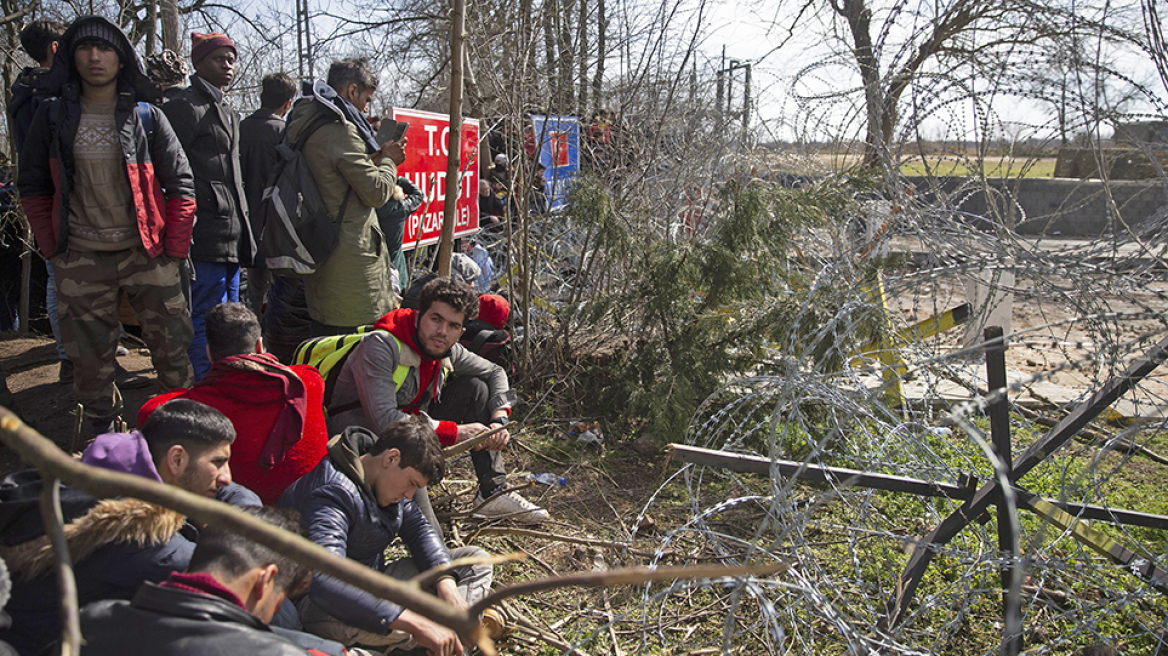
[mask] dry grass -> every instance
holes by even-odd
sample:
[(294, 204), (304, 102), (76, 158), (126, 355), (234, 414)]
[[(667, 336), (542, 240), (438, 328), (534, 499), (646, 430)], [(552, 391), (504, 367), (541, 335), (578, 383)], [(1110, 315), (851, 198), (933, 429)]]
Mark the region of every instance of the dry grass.
[[(975, 154), (937, 154), (926, 157), (912, 157), (902, 160), (900, 172), (907, 176), (970, 177), (970, 176), (1047, 178), (1052, 177), (1055, 169), (1056, 157), (993, 156), (983, 159), (977, 158)], [(842, 171), (859, 164), (863, 156), (851, 153), (821, 153), (812, 158), (817, 165), (833, 171)]]

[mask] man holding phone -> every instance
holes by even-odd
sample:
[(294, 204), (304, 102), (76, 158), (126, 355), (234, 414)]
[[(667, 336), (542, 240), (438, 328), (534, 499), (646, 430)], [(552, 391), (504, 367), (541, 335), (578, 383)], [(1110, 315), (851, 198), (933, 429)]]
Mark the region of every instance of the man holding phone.
[(294, 143), (307, 130), (312, 129), (302, 152), (331, 215), (339, 217), (341, 227), (336, 247), (320, 268), (305, 279), (305, 293), (314, 336), (352, 333), (357, 327), (370, 324), (398, 305), (391, 288), (389, 250), (374, 210), (390, 202), (397, 182), (396, 167), (405, 160), (406, 139), (380, 142), (365, 114), (379, 81), (366, 59), (346, 59), (333, 62), (326, 82), (305, 83), (304, 99), (294, 107), (287, 124), (287, 140)]
[[(422, 192), (406, 178), (399, 177), (390, 201), (380, 207), (376, 211), (378, 221), (386, 240), (392, 267), (391, 272), (395, 292), (403, 292), (408, 283), (408, 272), (403, 251), (404, 226), (408, 216), (420, 207), (424, 199)], [(377, 137), (378, 143), (396, 142), (404, 140), (410, 124), (407, 122), (386, 118), (380, 120)]]
[(410, 124), (406, 122), (393, 119), (377, 119), (376, 124), (376, 128), (377, 132), (376, 139), (379, 144), (401, 141), (405, 136)]

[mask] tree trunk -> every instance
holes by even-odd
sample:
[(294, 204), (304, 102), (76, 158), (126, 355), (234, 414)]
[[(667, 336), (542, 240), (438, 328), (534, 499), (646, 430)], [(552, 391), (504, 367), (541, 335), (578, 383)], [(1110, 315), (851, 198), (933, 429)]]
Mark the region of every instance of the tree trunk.
[(597, 18), (596, 23), (597, 27), (596, 68), (592, 83), (592, 96), (597, 110), (603, 108), (603, 97), (602, 93), (603, 77), (605, 69), (607, 22), (605, 8), (605, 0), (597, 0)]
[(519, 47), (523, 55), (523, 62), (522, 71), (530, 71), (535, 70), (535, 49), (533, 41), (534, 23), (532, 0), (520, 0), (520, 35)]
[(147, 17), (144, 23), (144, 27), (146, 39), (145, 50), (145, 54), (149, 55), (156, 53), (157, 43), (157, 27), (159, 11), (157, 0), (149, 0), (147, 8)]
[(878, 165), (880, 154), (884, 149), (884, 99), (882, 93), (879, 66), (875, 56), (871, 36), (871, 12), (865, 5), (863, 0), (843, 0), (842, 5), (833, 3), (833, 7), (847, 22), (853, 38), (853, 52), (858, 64), (864, 89), (866, 111), (865, 164), (871, 166)]
[(553, 0), (546, 0), (543, 6), (542, 27), (546, 57), (545, 76), (548, 81), (550, 105), (548, 113), (558, 113), (559, 109), (557, 102), (559, 98), (558, 94), (557, 83), (559, 79), (558, 70), (559, 63), (556, 54), (555, 17), (558, 13), (557, 3)]
[(181, 39), (179, 15), (177, 0), (158, 0), (162, 23), (162, 42), (163, 48), (181, 54)]
[(579, 6), (577, 18), (577, 44), (578, 72), (577, 76), (578, 98), (577, 113), (583, 117), (588, 116), (588, 82), (587, 78), (588, 38), (588, 12), (586, 0), (579, 0)]
[(572, 35), (573, 17), (575, 13), (575, 0), (562, 0), (562, 10), (557, 13), (559, 73), (559, 90), (560, 100), (559, 105), (563, 113), (573, 113), (575, 104), (574, 82), (575, 68), (574, 51), (572, 45)]
[(444, 203), (444, 216), (439, 249), (439, 276), (446, 276), (450, 275), (456, 207), (462, 188), (461, 169), (463, 69), (465, 59), (463, 55), (465, 7), (465, 0), (453, 0), (451, 17), (450, 50), (451, 79), (450, 86), (448, 153), (446, 185)]

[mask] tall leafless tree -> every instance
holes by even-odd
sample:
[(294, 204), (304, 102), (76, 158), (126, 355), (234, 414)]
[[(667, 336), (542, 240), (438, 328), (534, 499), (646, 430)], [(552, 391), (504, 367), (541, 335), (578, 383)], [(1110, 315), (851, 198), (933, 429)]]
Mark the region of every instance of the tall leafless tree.
[[(818, 76), (827, 67), (841, 90), (849, 87), (847, 67), (858, 83), (853, 86), (862, 97), (865, 155), (868, 164), (890, 161), (887, 154), (901, 124), (905, 96), (919, 89), (926, 96), (975, 95), (969, 90), (989, 87), (1002, 94), (1025, 93), (1024, 89), (1003, 87), (1021, 71), (1047, 59), (1050, 54), (1102, 43), (1138, 52), (1150, 49), (1142, 32), (1134, 29), (1134, 3), (1035, 2), (1031, 0), (959, 0), (948, 2), (911, 3), (901, 0), (803, 0), (779, 4), (777, 25), (789, 40), (810, 32), (836, 47), (812, 68)], [(1107, 67), (1097, 58), (1083, 52), (1083, 61), (1098, 70)]]

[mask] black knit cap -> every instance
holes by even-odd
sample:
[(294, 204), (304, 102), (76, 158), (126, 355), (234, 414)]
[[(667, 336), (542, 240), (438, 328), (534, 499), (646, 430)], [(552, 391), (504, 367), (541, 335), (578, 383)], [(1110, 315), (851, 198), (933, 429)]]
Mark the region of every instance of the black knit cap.
[(97, 40), (105, 43), (118, 52), (122, 62), (132, 59), (123, 50), (123, 46), (126, 42), (126, 37), (117, 30), (112, 24), (105, 20), (94, 16), (89, 16), (78, 19), (72, 27), (74, 31), (69, 47), (69, 52), (73, 51), (77, 45), (85, 41)]

